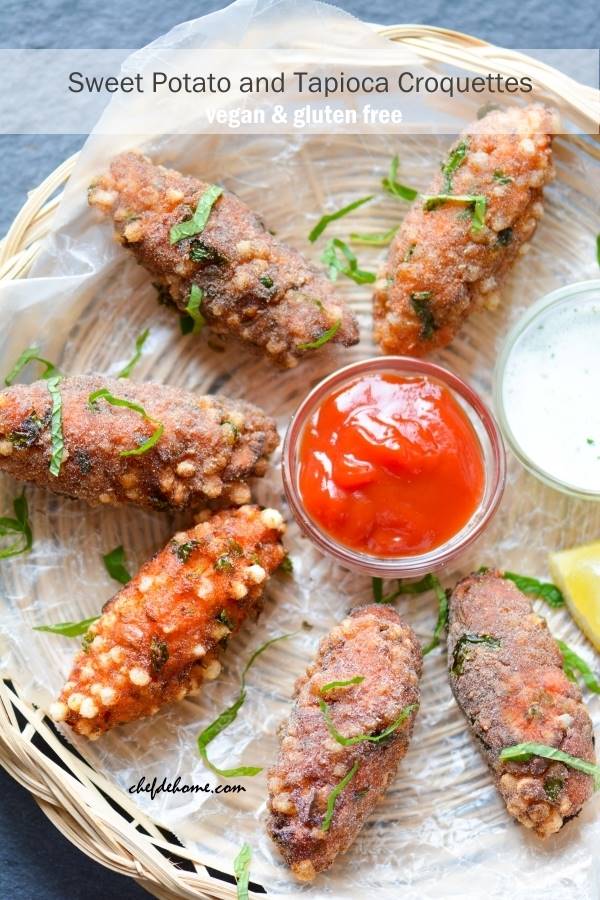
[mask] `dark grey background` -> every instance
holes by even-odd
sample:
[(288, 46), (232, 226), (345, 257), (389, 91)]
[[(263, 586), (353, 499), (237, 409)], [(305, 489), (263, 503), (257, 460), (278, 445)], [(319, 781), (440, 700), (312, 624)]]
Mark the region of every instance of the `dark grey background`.
[[(138, 898), (149, 896), (130, 880), (114, 874), (91, 861), (68, 843), (40, 812), (31, 797), (0, 769), (0, 900), (102, 900)], [(596, 6), (589, 0), (516, 0), (420, 0), (419, 4), (393, 3), (386, 0), (342, 0), (336, 4), (363, 19), (384, 24), (416, 22), (464, 31), (503, 46), (522, 48), (593, 48), (599, 45), (600, 26)], [(180, 22), (205, 14), (226, 5), (218, 0), (128, 0), (41, 0), (27, 5), (20, 0), (0, 0), (0, 46), (25, 48), (104, 47), (139, 48)], [(0, 136), (0, 235), (4, 232), (24, 201), (28, 190), (40, 183), (60, 162), (80, 147), (83, 138), (75, 136)]]

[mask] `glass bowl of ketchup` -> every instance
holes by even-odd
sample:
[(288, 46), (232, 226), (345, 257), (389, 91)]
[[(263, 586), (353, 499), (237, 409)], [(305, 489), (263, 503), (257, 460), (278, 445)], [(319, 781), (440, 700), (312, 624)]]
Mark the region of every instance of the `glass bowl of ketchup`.
[(303, 531), (322, 551), (348, 567), (375, 576), (403, 578), (418, 577), (443, 567), (473, 542), (485, 528), (497, 509), (505, 485), (505, 452), (496, 420), (474, 390), (452, 372), (425, 360), (388, 355), (351, 364), (327, 376), (306, 396), (291, 420), (284, 443), (282, 465), (284, 486), (292, 512)]

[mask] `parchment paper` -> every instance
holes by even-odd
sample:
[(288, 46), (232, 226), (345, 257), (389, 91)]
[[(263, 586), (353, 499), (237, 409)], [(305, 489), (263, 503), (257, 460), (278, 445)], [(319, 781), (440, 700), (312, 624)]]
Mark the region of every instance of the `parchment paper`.
[[(599, 895), (600, 804), (595, 797), (577, 820), (543, 845), (509, 818), (451, 696), (441, 650), (426, 657), (420, 710), (411, 747), (395, 782), (350, 852), (312, 887), (300, 889), (288, 875), (263, 830), (266, 774), (240, 780), (247, 792), (237, 795), (139, 795), (138, 802), (149, 815), (198, 849), (205, 863), (230, 871), (243, 839), (253, 846), (252, 879), (264, 882), (272, 896), (361, 898), (374, 891), (385, 898), (494, 898), (578, 900)], [(118, 124), (127, 107), (119, 100), (104, 115), (116, 135), (89, 138), (55, 218), (53, 231), (29, 279), (0, 285), (0, 357), (4, 373), (25, 346), (34, 342), (67, 373), (117, 372), (131, 354), (136, 334), (150, 326), (151, 337), (133, 377), (255, 400), (276, 417), (282, 431), (307, 388), (340, 364), (373, 355), (369, 291), (348, 281), (339, 285), (360, 316), (363, 341), (350, 351), (321, 355), (293, 371), (281, 373), (237, 348), (218, 354), (207, 345), (207, 335), (181, 337), (176, 317), (158, 305), (149, 277), (112, 238), (111, 227), (86, 206), (86, 186), (116, 152), (136, 141), (118, 138)], [(299, 634), (272, 647), (254, 666), (248, 680), (248, 698), (236, 722), (209, 747), (216, 765), (268, 765), (275, 759), (277, 724), (289, 714), (292, 684), (313, 656), (319, 639), (353, 606), (371, 600), (370, 581), (341, 569), (318, 554), (291, 522), (286, 541), (294, 563), (294, 577), (275, 576), (268, 587), (266, 607), (257, 625), (248, 625), (227, 650), (223, 675), (194, 698), (162, 711), (151, 719), (113, 731), (95, 743), (75, 739), (79, 752), (125, 791), (142, 777), (217, 784), (196, 755), (195, 736), (236, 697), (241, 669), (252, 651), (268, 638), (296, 630)], [(27, 698), (46, 708), (61, 687), (77, 645), (73, 640), (32, 632), (33, 625), (94, 616), (116, 589), (102, 566), (101, 555), (123, 542), (132, 571), (164, 543), (186, 519), (132, 510), (97, 510), (28, 487), (35, 541), (32, 554), (0, 563), (2, 672), (13, 678)], [(280, 236), (317, 262), (324, 242), (309, 246), (306, 235), (319, 216), (378, 188), (393, 153), (401, 154), (401, 180), (423, 191), (448, 146), (448, 139), (417, 137), (186, 136), (184, 121), (178, 136), (157, 136), (143, 148), (156, 160), (226, 185), (250, 204)], [(595, 276), (594, 239), (600, 227), (597, 202), (598, 169), (580, 149), (560, 139), (555, 148), (560, 179), (548, 190), (547, 213), (527, 257), (513, 270), (497, 312), (475, 314), (453, 345), (435, 358), (459, 372), (489, 399), (493, 366), (504, 334), (529, 302), (562, 284)], [(511, 458), (508, 487), (500, 511), (482, 541), (441, 578), (446, 587), (472, 568), (487, 563), (544, 577), (548, 550), (599, 538), (599, 506), (573, 501), (539, 484)], [(203, 19), (181, 25), (150, 48), (295, 45), (338, 42), (347, 46), (378, 45), (370, 29), (338, 10), (305, 0), (296, 4), (241, 2)], [(384, 231), (402, 219), (408, 205), (383, 195), (329, 232), (346, 239), (350, 231)], [(403, 600), (398, 607), (423, 640), (429, 638), (437, 615), (432, 595)], [(597, 667), (598, 659), (565, 611), (553, 612), (536, 603), (554, 631)], [(256, 484), (256, 500), (285, 509), (277, 456), (266, 478)], [(6, 514), (19, 488), (4, 475), (0, 480), (0, 510)], [(374, 270), (384, 251), (360, 248), (360, 266)], [(596, 724), (600, 723), (600, 700), (590, 695), (589, 708)]]

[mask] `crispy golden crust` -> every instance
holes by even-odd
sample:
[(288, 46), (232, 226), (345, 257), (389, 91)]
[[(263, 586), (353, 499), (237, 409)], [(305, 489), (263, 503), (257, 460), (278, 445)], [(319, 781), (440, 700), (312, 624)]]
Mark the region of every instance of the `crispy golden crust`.
[[(485, 227), (474, 232), (466, 206), (447, 202), (427, 212), (422, 197), (415, 201), (391, 246), (387, 265), (375, 285), (374, 302), (375, 337), (383, 352), (421, 356), (450, 343), (471, 311), (482, 304), (492, 308), (498, 303), (498, 290), (506, 273), (517, 257), (523, 254), (543, 212), (543, 187), (554, 175), (551, 153), (553, 114), (539, 105), (493, 112), (467, 129), (456, 146), (466, 140), (468, 151), (453, 176), (451, 194), (485, 195), (487, 202)], [(427, 194), (447, 193), (442, 173), (436, 176)]]
[[(174, 387), (90, 375), (63, 379), (59, 385), (63, 406), (63, 432), (66, 451), (58, 477), (50, 474), (51, 440), (50, 417), (52, 402), (45, 380), (29, 385), (15, 385), (0, 392), (0, 468), (16, 478), (47, 487), (53, 491), (86, 501), (90, 504), (131, 505), (154, 509), (204, 506), (211, 501), (236, 505), (249, 502), (250, 492), (245, 479), (265, 473), (267, 457), (279, 443), (275, 423), (258, 408), (244, 402), (192, 394)], [(90, 393), (105, 387), (115, 396), (140, 404), (149, 416), (164, 425), (164, 433), (154, 447), (139, 456), (122, 457), (119, 452), (133, 448), (151, 436), (157, 427), (132, 410), (113, 406), (101, 399), (93, 409), (88, 403)]]
[(77, 732), (94, 739), (112, 727), (154, 714), (164, 705), (179, 700), (219, 674), (221, 666), (217, 659), (227, 640), (248, 615), (258, 611), (265, 581), (285, 556), (280, 540), (284, 526), (279, 512), (248, 506), (217, 513), (188, 532), (177, 534), (167, 546), (139, 570), (138, 574), (105, 605), (101, 618), (91, 626), (57, 703), (52, 704), (50, 715), (57, 721), (66, 721)]
[[(450, 605), (448, 651), (451, 686), (457, 701), (469, 722), (509, 812), (521, 823), (543, 837), (558, 831), (567, 820), (578, 814), (593, 790), (592, 778), (562, 764), (535, 757), (526, 763), (499, 762), (499, 754), (505, 747), (531, 741), (555, 747), (572, 755), (595, 762), (592, 724), (577, 685), (567, 679), (562, 668), (562, 657), (544, 619), (533, 612), (530, 602), (511, 581), (502, 578), (498, 572), (470, 575), (461, 581), (452, 592)], [(495, 643), (466, 642), (464, 635), (489, 636)]]
[[(422, 665), (421, 650), (412, 631), (390, 607), (372, 605), (355, 610), (321, 642), (317, 658), (296, 684), (294, 709), (281, 735), (281, 747), (277, 763), (269, 772), (268, 830), (294, 875), (307, 882), (332, 865), (337, 855), (348, 849), (392, 779), (408, 747), (416, 714), (416, 707), (399, 728), (379, 743), (363, 742), (350, 746), (342, 746), (329, 735), (319, 704), (321, 687), (327, 683), (362, 675), (365, 680), (357, 685), (331, 690), (324, 695), (336, 728), (345, 737), (379, 733), (396, 720), (403, 709), (419, 702), (419, 681)], [(337, 798), (332, 821), (328, 831), (322, 830), (329, 794), (358, 761), (359, 769)]]
[[(171, 246), (169, 236), (171, 227), (192, 217), (198, 200), (210, 185), (158, 165), (137, 153), (129, 152), (114, 158), (109, 172), (95, 181), (89, 191), (89, 203), (113, 218), (118, 239), (135, 253), (138, 260), (164, 289), (167, 297), (181, 310), (186, 310), (193, 284), (203, 291), (201, 311), (213, 330), (221, 336), (232, 336), (254, 347), (278, 364), (289, 367), (308, 352), (302, 345), (316, 341), (339, 322), (339, 327), (331, 342), (350, 346), (358, 342), (358, 328), (356, 320), (327, 278), (312, 268), (298, 252), (276, 240), (252, 211), (233, 194), (226, 192), (217, 199), (202, 233)], [(194, 246), (209, 256), (199, 261), (189, 258)]]

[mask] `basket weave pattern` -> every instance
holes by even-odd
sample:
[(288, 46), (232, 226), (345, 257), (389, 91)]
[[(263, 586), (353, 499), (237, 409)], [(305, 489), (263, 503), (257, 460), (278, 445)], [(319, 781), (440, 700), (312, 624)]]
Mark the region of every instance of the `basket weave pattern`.
[[(63, 738), (42, 713), (20, 697), (17, 686), (9, 682), (0, 682), (0, 764), (33, 794), (40, 807), (61, 832), (80, 849), (99, 862), (118, 872), (134, 877), (143, 888), (160, 898), (235, 897), (235, 887), (206, 868), (196, 853), (180, 844), (174, 836), (159, 828), (137, 808), (128, 796), (91, 768)], [(456, 32), (419, 26), (392, 26), (378, 31), (385, 37), (411, 47), (427, 62), (457, 64), (472, 72), (482, 72), (481, 52), (485, 53), (486, 67), (510, 75), (533, 74), (558, 104), (563, 106), (584, 131), (594, 129), (594, 113), (598, 93), (515, 51), (502, 50)], [(0, 245), (0, 279), (4, 281), (26, 277), (44, 238), (50, 229), (62, 188), (72, 172), (77, 160), (76, 155), (67, 160), (31, 193)], [(584, 138), (568, 137), (596, 159), (600, 159), (599, 143)]]

